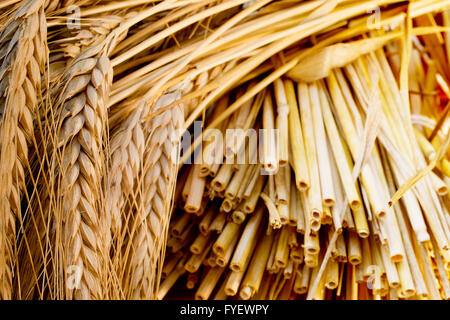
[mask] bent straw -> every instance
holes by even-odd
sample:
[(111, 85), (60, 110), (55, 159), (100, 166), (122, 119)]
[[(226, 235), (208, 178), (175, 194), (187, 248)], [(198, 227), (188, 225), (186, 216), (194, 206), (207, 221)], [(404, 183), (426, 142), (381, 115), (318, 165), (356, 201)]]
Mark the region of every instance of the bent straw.
[(267, 191), (263, 191), (260, 195), (261, 198), (264, 202), (267, 208), (269, 215), (269, 224), (273, 229), (277, 229), (281, 228), (282, 225), (280, 217), (277, 209), (275, 205), (268, 195), (265, 192)]

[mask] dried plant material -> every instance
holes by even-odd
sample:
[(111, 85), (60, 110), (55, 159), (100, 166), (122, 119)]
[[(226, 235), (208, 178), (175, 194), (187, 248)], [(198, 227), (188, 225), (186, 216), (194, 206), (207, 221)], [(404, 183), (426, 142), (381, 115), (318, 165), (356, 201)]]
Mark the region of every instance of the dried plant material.
[(391, 0), (335, 1), (162, 0), (149, 5), (149, 0), (117, 1), (79, 0), (7, 0), (0, 3), (0, 155), (2, 162), (0, 196), (0, 298), (35, 299), (329, 299), (368, 300), (449, 299), (450, 231), (448, 192), (450, 178), (449, 143), (449, 24), (448, 1), (422, 0), (400, 3)]
[[(41, 77), (45, 72), (45, 67), (47, 60), (47, 29), (44, 11), (44, 0), (24, 0), (1, 29), (0, 38), (0, 107), (1, 121), (0, 134), (1, 144), (0, 155), (2, 164), (0, 174), (2, 181), (0, 191), (1, 203), (0, 220), (2, 220), (0, 234), (0, 299), (11, 299), (13, 295), (12, 290), (12, 279), (16, 263), (14, 259), (16, 247), (16, 224), (21, 218), (22, 211), (21, 200), (22, 193), (26, 192), (27, 184), (26, 177), (30, 171), (29, 147), (34, 141), (34, 123), (38, 113), (39, 98), (41, 91)], [(32, 282), (33, 278), (25, 280)]]
[[(142, 167), (144, 187), (141, 198), (138, 202), (137, 209), (133, 223), (135, 225), (132, 229), (129, 246), (132, 251), (130, 256), (128, 277), (126, 281), (129, 291), (127, 295), (134, 299), (152, 299), (158, 291), (157, 276), (157, 268), (162, 268), (161, 252), (164, 248), (164, 244), (167, 238), (168, 226), (172, 209), (172, 198), (168, 195), (172, 194), (177, 174), (177, 164), (179, 148), (179, 131), (182, 126), (183, 120), (182, 104), (176, 108), (167, 111), (145, 123), (144, 130), (146, 135), (146, 145)], [(178, 98), (181, 89), (175, 88), (159, 98), (154, 107), (157, 111)]]
[(399, 35), (394, 34), (377, 38), (368, 39), (347, 43), (336, 44), (321, 49), (313, 55), (300, 61), (299, 64), (288, 72), (289, 77), (296, 81), (301, 81), (310, 82), (328, 77), (332, 69), (343, 67), (363, 55), (376, 50)]

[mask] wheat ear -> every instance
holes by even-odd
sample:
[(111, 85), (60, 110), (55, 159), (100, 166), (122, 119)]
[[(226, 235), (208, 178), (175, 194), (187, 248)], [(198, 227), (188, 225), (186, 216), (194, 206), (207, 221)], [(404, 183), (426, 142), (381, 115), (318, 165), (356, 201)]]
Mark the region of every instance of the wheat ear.
[[(173, 190), (176, 178), (179, 141), (179, 131), (182, 127), (184, 119), (182, 104), (170, 109), (147, 121), (143, 127), (146, 134), (146, 144), (143, 167), (143, 182), (141, 188), (140, 202), (143, 207), (137, 208), (130, 238), (131, 251), (129, 260), (128, 297), (134, 299), (154, 299), (156, 294), (158, 268), (161, 264), (160, 258), (164, 255), (163, 251), (171, 212)], [(152, 112), (163, 108), (181, 97), (181, 89), (172, 89), (157, 100)]]
[[(58, 132), (58, 149), (61, 160), (59, 190), (55, 193), (61, 196), (59, 200), (61, 213), (62, 235), (66, 284), (66, 293), (68, 298), (83, 299), (103, 299), (105, 293), (103, 289), (106, 265), (105, 260), (108, 246), (109, 222), (108, 216), (104, 214), (104, 210), (102, 198), (103, 154), (104, 135), (107, 128), (106, 124), (107, 118), (106, 101), (112, 80), (112, 68), (110, 62), (100, 45), (88, 49), (76, 60), (66, 73), (64, 81), (64, 88), (58, 101), (57, 106), (62, 120)], [(68, 285), (74, 272), (81, 272), (80, 282), (73, 285)]]
[(21, 208), (20, 210), (21, 195), (25, 188), (25, 175), (29, 168), (28, 147), (34, 138), (33, 120), (37, 110), (40, 88), (41, 76), (44, 72), (47, 53), (46, 44), (46, 22), (43, 10), (44, 0), (29, 0), (23, 2), (3, 28), (0, 37), (0, 111), (2, 115), (0, 137), (2, 142), (0, 153), (1, 166), (0, 173), (0, 225), (1, 229), (0, 240), (0, 299), (10, 299), (12, 294), (13, 260), (16, 244), (16, 219), (20, 218)]
[(108, 188), (107, 211), (110, 212), (112, 220), (112, 232), (116, 234), (120, 234), (122, 227), (122, 218), (121, 214), (126, 198), (134, 189), (135, 182), (141, 168), (144, 153), (145, 139), (141, 123), (141, 116), (144, 106), (141, 104), (120, 124), (110, 140), (110, 168), (108, 172)]

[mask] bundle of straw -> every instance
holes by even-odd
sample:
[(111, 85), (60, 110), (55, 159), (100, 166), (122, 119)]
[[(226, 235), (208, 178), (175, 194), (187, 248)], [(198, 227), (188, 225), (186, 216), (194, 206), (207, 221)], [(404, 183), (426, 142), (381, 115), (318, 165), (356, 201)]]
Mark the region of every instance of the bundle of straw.
[[(450, 121), (450, 0), (293, 1), (207, 0), (112, 1), (104, 0), (7, 0), (0, 3), (0, 208), (0, 299), (162, 299), (170, 297), (204, 299), (450, 299)], [(176, 283), (186, 282), (187, 294)]]

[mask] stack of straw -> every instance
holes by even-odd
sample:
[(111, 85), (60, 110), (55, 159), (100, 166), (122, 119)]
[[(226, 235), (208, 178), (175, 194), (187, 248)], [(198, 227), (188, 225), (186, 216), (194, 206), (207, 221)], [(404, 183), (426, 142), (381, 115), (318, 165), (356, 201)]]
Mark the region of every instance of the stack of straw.
[(450, 121), (450, 0), (399, 1), (395, 0), (270, 1), (228, 0), (134, 0), (117, 2), (106, 0), (7, 0), (0, 3), (0, 247), (0, 299), (162, 299), (166, 297), (191, 298), (178, 290), (184, 283), (197, 299), (450, 299)]

